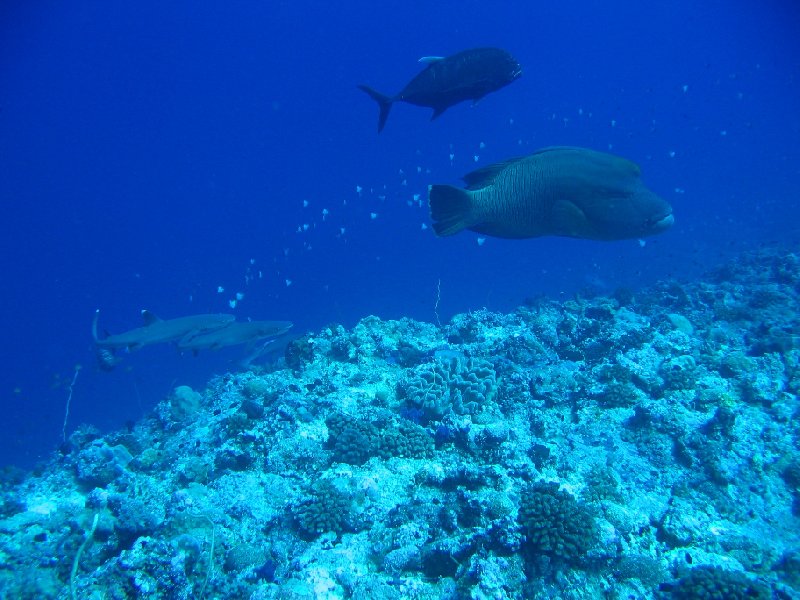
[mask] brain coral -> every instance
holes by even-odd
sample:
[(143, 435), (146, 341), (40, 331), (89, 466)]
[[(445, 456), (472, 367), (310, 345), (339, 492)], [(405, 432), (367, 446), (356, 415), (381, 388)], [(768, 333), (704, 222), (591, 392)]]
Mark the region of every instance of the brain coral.
[(457, 414), (475, 414), (495, 397), (497, 386), (497, 375), (491, 363), (483, 359), (458, 356), (439, 359), (419, 366), (410, 371), (398, 384), (398, 394), (405, 399), (410, 407), (421, 409), (428, 420), (439, 420), (451, 411)]

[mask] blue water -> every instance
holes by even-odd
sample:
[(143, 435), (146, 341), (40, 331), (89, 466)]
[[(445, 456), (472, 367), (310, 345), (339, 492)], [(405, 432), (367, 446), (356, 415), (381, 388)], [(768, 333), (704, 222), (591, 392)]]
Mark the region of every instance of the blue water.
[[(138, 326), (142, 307), (165, 317), (232, 310), (239, 319), (292, 319), (297, 334), (335, 322), (349, 326), (365, 315), (433, 321), (472, 309), (511, 310), (527, 297), (544, 294), (563, 299), (588, 288), (602, 292), (622, 285), (634, 288), (665, 278), (692, 278), (740, 250), (775, 241), (797, 245), (800, 213), (800, 11), (790, 2), (672, 2), (362, 2), (26, 2), (9, 0), (0, 5), (0, 196), (2, 207), (0, 323), (2, 330), (0, 464), (32, 465), (61, 443), (66, 400), (78, 365), (66, 432), (85, 421), (105, 430), (142, 416), (177, 383), (201, 387), (213, 375), (234, 367), (239, 350), (182, 357), (168, 345), (135, 352), (111, 374), (96, 370), (89, 329), (94, 309), (101, 308), (101, 326), (114, 333)], [(548, 238), (512, 242), (489, 238), (481, 245), (473, 232), (439, 240), (432, 234), (424, 199), (428, 183), (452, 183), (474, 168), (550, 145), (577, 145), (613, 152), (640, 163), (645, 183), (675, 206), (676, 226), (657, 238), (608, 243)], [(392, 95), (420, 70), (417, 58), (491, 45), (508, 49), (524, 67), (524, 77), (473, 106), (461, 103), (431, 123), (429, 110), (401, 103), (393, 108), (384, 133), (376, 134), (377, 106), (355, 86), (364, 83)]]

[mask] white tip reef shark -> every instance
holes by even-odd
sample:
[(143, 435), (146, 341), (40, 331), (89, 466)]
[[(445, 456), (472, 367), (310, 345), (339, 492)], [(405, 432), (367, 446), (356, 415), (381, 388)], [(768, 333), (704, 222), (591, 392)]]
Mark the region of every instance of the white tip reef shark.
[(205, 349), (217, 349), (234, 345), (256, 342), (263, 339), (277, 337), (287, 332), (292, 328), (293, 324), (287, 321), (255, 321), (239, 322), (233, 321), (217, 329), (188, 334), (180, 339), (177, 344), (179, 349), (197, 351)]
[(284, 321), (264, 321), (236, 322), (234, 315), (222, 313), (193, 315), (166, 320), (162, 320), (148, 310), (142, 310), (143, 326), (119, 334), (107, 335), (101, 339), (98, 334), (99, 308), (95, 314), (92, 326), (92, 333), (98, 365), (103, 370), (110, 371), (121, 360), (114, 354), (118, 349), (136, 350), (145, 346), (162, 343), (176, 342), (180, 350), (191, 350), (195, 353), (202, 349), (215, 349), (252, 342), (281, 335), (292, 327), (292, 323)]

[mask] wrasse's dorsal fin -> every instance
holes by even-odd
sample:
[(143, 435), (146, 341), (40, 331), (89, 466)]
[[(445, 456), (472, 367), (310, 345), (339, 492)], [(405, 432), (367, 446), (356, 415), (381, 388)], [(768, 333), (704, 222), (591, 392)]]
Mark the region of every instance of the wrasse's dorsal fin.
[(505, 169), (511, 165), (524, 159), (524, 157), (515, 157), (477, 169), (469, 173), (462, 177), (466, 184), (468, 190), (473, 190), (479, 189), (493, 184), (497, 176)]
[(141, 315), (144, 322), (145, 326), (148, 326), (160, 321), (162, 320), (156, 315), (147, 309), (143, 309), (141, 312)]
[(439, 56), (423, 56), (417, 61), (420, 63), (427, 64), (431, 64), (444, 60), (445, 57)]

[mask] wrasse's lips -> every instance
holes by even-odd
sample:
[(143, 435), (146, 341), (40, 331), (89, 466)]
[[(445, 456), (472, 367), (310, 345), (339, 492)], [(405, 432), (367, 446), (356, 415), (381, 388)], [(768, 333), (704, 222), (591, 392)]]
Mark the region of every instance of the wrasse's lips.
[(674, 223), (674, 214), (670, 213), (655, 223), (653, 229), (656, 231), (663, 231), (671, 227)]

